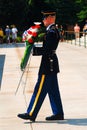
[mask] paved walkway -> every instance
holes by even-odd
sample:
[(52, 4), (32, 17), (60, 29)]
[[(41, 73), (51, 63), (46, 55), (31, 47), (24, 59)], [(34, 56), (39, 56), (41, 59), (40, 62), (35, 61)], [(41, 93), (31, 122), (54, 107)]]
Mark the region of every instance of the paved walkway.
[(61, 72), (59, 75), (59, 82), (61, 95), (65, 114), (65, 120), (63, 121), (59, 121), (49, 122), (45, 121), (45, 117), (50, 115), (51, 114), (51, 110), (48, 98), (47, 96), (46, 98), (39, 113), (35, 123), (32, 123), (29, 121), (22, 120), (17, 117), (17, 114), (20, 113), (26, 112), (27, 107), (35, 85), (37, 79), (37, 75), (39, 67), (41, 57), (33, 56), (31, 58), (30, 62), (29, 67), (27, 67), (21, 82), (18, 90), (16, 94), (16, 92), (20, 78), (22, 74), (20, 70), (20, 62), (23, 55), (24, 51), (25, 48), (23, 43), (21, 44), (16, 44), (16, 46), (13, 44), (5, 45), (7, 44), (0, 45), (0, 130), (54, 130), (86, 130), (87, 128), (87, 50), (86, 48), (73, 45), (64, 43), (60, 43), (59, 47), (57, 51), (57, 54), (59, 58), (60, 68)]

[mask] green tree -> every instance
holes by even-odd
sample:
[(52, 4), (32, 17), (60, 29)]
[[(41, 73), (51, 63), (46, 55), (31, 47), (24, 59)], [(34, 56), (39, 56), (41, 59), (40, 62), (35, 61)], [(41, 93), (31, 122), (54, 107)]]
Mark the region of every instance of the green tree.
[(77, 12), (78, 19), (80, 22), (85, 21), (83, 20), (87, 19), (87, 0), (76, 0), (76, 4), (79, 4), (80, 6), (80, 10), (78, 14)]
[[(74, 24), (77, 20), (77, 15), (76, 15), (79, 11), (79, 7), (75, 4), (75, 0), (43, 0), (43, 3), (41, 0), (36, 0), (38, 1), (34, 0), (29, 0), (29, 4), (32, 5), (33, 8), (36, 8), (33, 10), (33, 14), (35, 14), (32, 16), (36, 15), (37, 12), (37, 20), (38, 18), (38, 13), (40, 16), (40, 13), (41, 9), (45, 8), (49, 5), (54, 8), (56, 9), (57, 13), (57, 23), (62, 24)], [(42, 4), (40, 3), (42, 2)], [(39, 10), (38, 8), (39, 6)], [(35, 16), (34, 18), (36, 18)], [(39, 11), (36, 11), (37, 10)]]
[[(47, 2), (49, 1), (43, 0), (44, 1), (40, 0), (30, 0), (28, 1), (29, 5), (29, 17), (31, 22), (33, 23), (35, 21), (42, 21), (42, 16), (41, 11), (47, 8), (49, 7), (47, 6), (51, 5)], [(31, 18), (31, 16), (32, 16), (32, 17)]]
[(25, 0), (17, 0), (19, 1), (13, 0), (0, 0), (0, 25), (4, 25), (4, 26), (8, 24), (8, 25), (15, 24), (20, 27), (20, 24), (22, 26), (23, 25), (25, 20), (26, 20), (28, 10), (27, 1)]
[(34, 21), (42, 21), (42, 16), (41, 11), (47, 8), (50, 6), (56, 9), (57, 13), (57, 17), (56, 22), (59, 24), (65, 25), (66, 24), (76, 24), (74, 23), (78, 22), (82, 23), (86, 18), (87, 20), (87, 0), (42, 0), (44, 1), (40, 0), (0, 0), (0, 26), (4, 26), (4, 28), (7, 24), (9, 25), (14, 24), (18, 25), (17, 26), (20, 30), (24, 30), (26, 29), (33, 24)]

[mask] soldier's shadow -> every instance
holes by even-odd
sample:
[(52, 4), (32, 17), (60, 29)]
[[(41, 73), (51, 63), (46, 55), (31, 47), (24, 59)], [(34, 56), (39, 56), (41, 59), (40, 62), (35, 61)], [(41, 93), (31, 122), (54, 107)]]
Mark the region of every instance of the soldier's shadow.
[(49, 123), (47, 124), (51, 123), (52, 125), (52, 123), (63, 124), (75, 125), (80, 126), (87, 126), (87, 118), (84, 118), (80, 119), (67, 119), (59, 121), (41, 121), (29, 122), (25, 122), (25, 124), (32, 123), (39, 123), (42, 124), (40, 123), (44, 124), (42, 123), (46, 124)]
[(84, 118), (80, 119), (69, 119), (65, 120), (65, 124), (73, 125), (82, 126), (87, 126), (87, 118)]

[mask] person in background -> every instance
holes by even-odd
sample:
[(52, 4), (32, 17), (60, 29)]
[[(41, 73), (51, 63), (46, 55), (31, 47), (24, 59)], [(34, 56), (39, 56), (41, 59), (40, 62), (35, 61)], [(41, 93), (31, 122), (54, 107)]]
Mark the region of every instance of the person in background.
[(15, 43), (16, 43), (17, 36), (18, 30), (14, 24), (12, 27), (11, 34), (12, 32), (12, 42)]
[(4, 33), (2, 28), (0, 26), (0, 42), (2, 45), (3, 41)]
[(8, 25), (7, 25), (5, 30), (6, 38), (6, 42), (9, 43), (10, 43), (10, 37), (11, 31)]
[(83, 36), (86, 36), (87, 34), (87, 24), (85, 24), (83, 28)]
[(59, 32), (59, 27), (57, 23), (56, 26), (56, 27), (58, 30)]
[(64, 30), (62, 25), (61, 24), (59, 29), (60, 31), (60, 41), (63, 42), (64, 40)]
[(86, 19), (85, 24), (83, 27), (83, 36), (86, 36), (87, 34), (87, 21)]
[(39, 111), (46, 96), (48, 94), (52, 110), (53, 114), (54, 115), (46, 117), (47, 122), (48, 121), (53, 120), (64, 120), (64, 114), (62, 104), (59, 88), (57, 73), (59, 72), (59, 68), (58, 59), (56, 53), (56, 49), (57, 49), (60, 38), (60, 36), (58, 30), (57, 31), (55, 23), (56, 17), (56, 12), (51, 10), (47, 10), (42, 12), (43, 16), (43, 21), (44, 25), (46, 28), (46, 32), (43, 43), (43, 47), (42, 48), (38, 48), (37, 47), (37, 53), (41, 53), (40, 52), (38, 52), (41, 49), (42, 61), (41, 59), (41, 64), (39, 70), (37, 83), (36, 84), (28, 107), (26, 113), (18, 114), (17, 116), (22, 119), (27, 120), (35, 121), (36, 118)]
[(80, 36), (80, 27), (77, 22), (74, 27), (75, 38), (79, 38)]
[(63, 42), (64, 40), (64, 30), (62, 25), (58, 26), (60, 25), (56, 24), (56, 28), (58, 29), (60, 36), (60, 41)]

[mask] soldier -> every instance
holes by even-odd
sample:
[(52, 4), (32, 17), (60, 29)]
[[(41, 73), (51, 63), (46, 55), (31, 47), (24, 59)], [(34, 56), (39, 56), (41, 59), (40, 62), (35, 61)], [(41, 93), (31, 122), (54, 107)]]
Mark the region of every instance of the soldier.
[(59, 66), (57, 57), (56, 52), (56, 51), (60, 38), (58, 30), (57, 31), (55, 23), (56, 17), (56, 12), (51, 10), (47, 11), (44, 11), (42, 12), (43, 16), (43, 21), (44, 25), (46, 28), (46, 34), (43, 42), (43, 46), (41, 49), (40, 47), (38, 48), (37, 49), (38, 54), (42, 53), (42, 58), (40, 67), (38, 75), (38, 79), (36, 84), (35, 87), (31, 100), (26, 113), (20, 114), (18, 114), (18, 117), (23, 119), (28, 120), (35, 121), (36, 118), (39, 111), (46, 96), (48, 94), (52, 110), (53, 114), (53, 115), (49, 117), (46, 117), (46, 120), (50, 121), (51, 120), (64, 120), (64, 114), (61, 99), (60, 95), (58, 82), (57, 78), (57, 74), (59, 71)]

